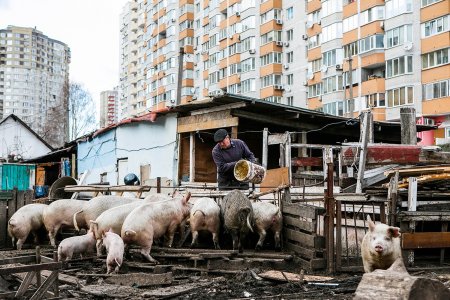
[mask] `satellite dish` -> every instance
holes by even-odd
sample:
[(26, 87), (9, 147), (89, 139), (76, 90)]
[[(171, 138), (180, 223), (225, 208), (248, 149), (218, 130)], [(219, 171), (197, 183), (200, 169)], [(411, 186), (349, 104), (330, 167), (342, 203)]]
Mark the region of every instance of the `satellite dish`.
[(409, 51), (413, 48), (413, 44), (412, 42), (408, 42), (406, 43), (405, 43), (403, 47), (405, 49), (403, 50)]
[(324, 65), (322, 65), (321, 70), (321, 72), (326, 73), (328, 69), (328, 66)]

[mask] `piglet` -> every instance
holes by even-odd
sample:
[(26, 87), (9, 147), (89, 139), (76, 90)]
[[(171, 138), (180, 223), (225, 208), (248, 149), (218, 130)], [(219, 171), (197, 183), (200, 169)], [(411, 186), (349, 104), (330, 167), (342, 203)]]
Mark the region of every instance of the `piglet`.
[(86, 255), (93, 254), (95, 251), (96, 240), (93, 233), (90, 230), (87, 234), (83, 235), (70, 237), (62, 240), (58, 247), (58, 260), (63, 261), (72, 259), (74, 254)]
[(368, 214), (367, 218), (369, 229), (363, 239), (361, 246), (361, 250), (364, 268), (365, 273), (369, 273), (377, 269), (388, 269), (397, 258), (401, 258), (400, 232), (398, 227), (392, 227), (381, 223), (375, 225)]
[(191, 247), (196, 246), (198, 241), (198, 232), (202, 230), (208, 231), (212, 233), (213, 240), (215, 249), (220, 249), (219, 244), (220, 216), (220, 208), (218, 204), (211, 198), (204, 197), (197, 200), (191, 209), (190, 216), (190, 226), (192, 233), (192, 240)]
[(113, 273), (118, 273), (119, 269), (122, 265), (124, 252), (124, 243), (122, 239), (119, 235), (114, 233), (111, 229), (103, 234), (103, 238), (102, 240), (103, 244), (106, 248), (107, 252), (107, 257), (106, 261), (107, 269), (107, 274)]

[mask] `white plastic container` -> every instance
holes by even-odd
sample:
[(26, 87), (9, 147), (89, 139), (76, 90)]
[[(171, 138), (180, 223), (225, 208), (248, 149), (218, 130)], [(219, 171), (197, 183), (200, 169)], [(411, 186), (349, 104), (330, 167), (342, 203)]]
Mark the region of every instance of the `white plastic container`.
[(241, 182), (248, 182), (258, 184), (262, 182), (265, 176), (266, 172), (265, 168), (261, 166), (246, 160), (240, 160), (235, 164), (234, 171), (234, 175), (236, 179), (237, 180)]

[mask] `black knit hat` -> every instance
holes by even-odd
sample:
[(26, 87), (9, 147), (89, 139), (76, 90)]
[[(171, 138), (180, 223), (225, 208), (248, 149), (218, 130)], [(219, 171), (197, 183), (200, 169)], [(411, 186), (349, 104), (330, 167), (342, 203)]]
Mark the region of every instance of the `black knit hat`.
[(214, 140), (216, 143), (219, 142), (223, 141), (226, 137), (228, 134), (226, 130), (224, 129), (220, 129), (216, 131), (214, 135)]

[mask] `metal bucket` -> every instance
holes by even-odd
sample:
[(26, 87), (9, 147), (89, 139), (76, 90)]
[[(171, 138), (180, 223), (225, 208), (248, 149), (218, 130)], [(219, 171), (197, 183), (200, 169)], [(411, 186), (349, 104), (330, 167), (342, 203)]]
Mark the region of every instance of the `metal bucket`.
[(236, 179), (237, 180), (241, 182), (248, 182), (258, 184), (262, 182), (265, 176), (266, 172), (265, 168), (261, 166), (246, 160), (240, 160), (235, 164), (234, 171), (234, 175)]

